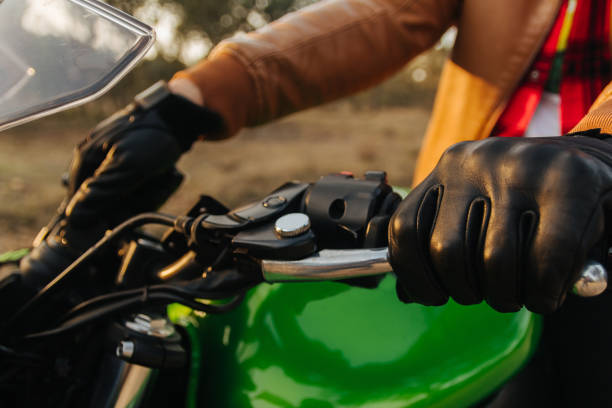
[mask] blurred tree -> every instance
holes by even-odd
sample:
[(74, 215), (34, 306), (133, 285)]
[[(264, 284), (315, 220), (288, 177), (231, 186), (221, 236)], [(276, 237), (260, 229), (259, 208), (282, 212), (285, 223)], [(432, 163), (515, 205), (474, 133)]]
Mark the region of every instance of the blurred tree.
[(238, 32), (249, 32), (289, 12), (319, 1), (320, 0), (104, 0), (108, 3), (134, 16), (155, 28), (157, 36), (157, 40), (146, 61), (128, 75), (126, 79), (95, 104), (89, 104), (77, 111), (75, 115), (83, 115), (93, 120), (100, 120), (129, 102), (134, 94), (160, 79), (169, 79), (175, 72), (204, 58), (216, 43)]
[(247, 32), (260, 27), (268, 22), (280, 17), (288, 12), (315, 2), (319, 0), (228, 0), (224, 1), (214, 0), (108, 0), (109, 4), (118, 7), (155, 27), (158, 33), (158, 53), (168, 61), (178, 60), (186, 64), (190, 64), (203, 57), (213, 45), (237, 32)]

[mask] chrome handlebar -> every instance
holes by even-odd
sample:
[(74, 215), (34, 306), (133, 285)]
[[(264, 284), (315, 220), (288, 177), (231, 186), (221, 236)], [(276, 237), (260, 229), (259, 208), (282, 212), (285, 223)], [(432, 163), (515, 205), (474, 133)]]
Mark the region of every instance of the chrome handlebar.
[[(296, 282), (338, 280), (385, 274), (392, 271), (388, 258), (388, 248), (334, 250), (322, 250), (307, 258), (295, 261), (261, 260), (261, 268), (264, 280), (271, 283), (278, 282)], [(582, 269), (580, 277), (573, 287), (573, 293), (582, 297), (591, 297), (599, 295), (606, 289), (608, 280), (607, 272), (603, 265), (594, 261), (588, 261)]]

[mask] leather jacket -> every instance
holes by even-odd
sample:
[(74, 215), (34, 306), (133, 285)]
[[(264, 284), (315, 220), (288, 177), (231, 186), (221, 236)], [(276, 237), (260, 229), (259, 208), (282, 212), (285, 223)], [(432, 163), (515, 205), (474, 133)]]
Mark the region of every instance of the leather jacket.
[[(415, 171), (415, 183), (423, 179), (431, 171), (446, 147), (459, 141), (482, 139), (489, 135), (517, 85), (530, 66), (554, 22), (563, 0), (326, 0), (290, 14), (252, 33), (233, 37), (219, 44), (207, 59), (193, 67), (178, 73), (176, 77), (187, 77), (200, 87), (207, 105), (225, 118), (226, 129), (216, 137), (229, 137), (243, 127), (264, 123), (290, 113), (342, 97), (376, 84), (398, 71), (412, 58), (434, 45), (441, 35), (452, 25), (457, 25), (458, 34), (451, 56), (443, 70), (431, 119)], [(612, 86), (608, 85), (588, 114), (573, 131), (597, 128), (612, 134)]]

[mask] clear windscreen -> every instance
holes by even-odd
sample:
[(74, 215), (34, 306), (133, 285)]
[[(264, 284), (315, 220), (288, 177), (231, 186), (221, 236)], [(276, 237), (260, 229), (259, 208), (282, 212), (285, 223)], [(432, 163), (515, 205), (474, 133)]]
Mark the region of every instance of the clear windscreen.
[(131, 69), (144, 55), (154, 41), (154, 34), (151, 28), (124, 13), (96, 0), (0, 0), (0, 130), (85, 102), (102, 94)]

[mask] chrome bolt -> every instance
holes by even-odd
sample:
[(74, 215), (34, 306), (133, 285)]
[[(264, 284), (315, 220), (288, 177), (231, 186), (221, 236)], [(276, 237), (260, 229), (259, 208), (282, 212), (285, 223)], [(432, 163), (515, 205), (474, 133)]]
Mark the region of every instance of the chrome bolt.
[(160, 317), (154, 317), (144, 314), (138, 314), (131, 320), (125, 321), (125, 326), (130, 329), (139, 333), (161, 338), (165, 338), (169, 337), (175, 333), (174, 326), (166, 318)]
[(121, 341), (117, 347), (116, 350), (116, 356), (120, 358), (129, 359), (133, 356), (134, 352), (135, 344), (131, 341)]

